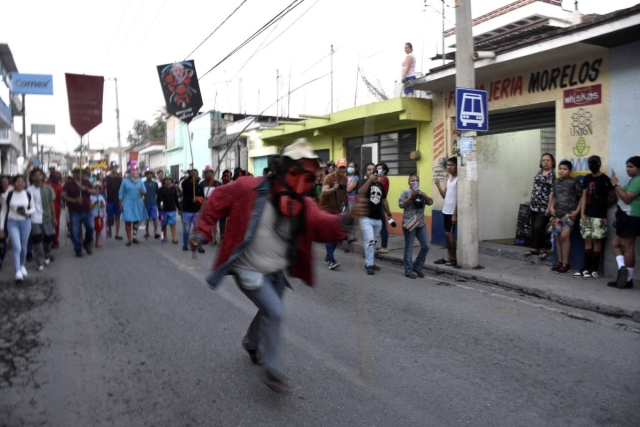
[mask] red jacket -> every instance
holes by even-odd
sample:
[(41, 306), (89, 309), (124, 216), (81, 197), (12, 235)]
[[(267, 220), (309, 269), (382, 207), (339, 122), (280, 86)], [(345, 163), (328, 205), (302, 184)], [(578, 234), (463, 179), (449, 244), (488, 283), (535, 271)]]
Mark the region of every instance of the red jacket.
[[(264, 203), (269, 203), (271, 182), (264, 178), (243, 177), (229, 184), (218, 187), (207, 202), (198, 223), (198, 228), (194, 230), (195, 235), (205, 243), (210, 241), (212, 232), (219, 219), (227, 217), (225, 233), (214, 267), (214, 272), (206, 279), (211, 287), (216, 287), (228, 271), (231, 265), (244, 250), (252, 238), (251, 226), (261, 219)], [(322, 211), (312, 198), (306, 197), (305, 202), (305, 228), (303, 234), (299, 236), (297, 250), (295, 257), (296, 262), (292, 267), (290, 273), (292, 277), (301, 278), (308, 286), (313, 286), (312, 242), (330, 243), (339, 241), (345, 237), (348, 232), (343, 228), (339, 215), (332, 215)]]

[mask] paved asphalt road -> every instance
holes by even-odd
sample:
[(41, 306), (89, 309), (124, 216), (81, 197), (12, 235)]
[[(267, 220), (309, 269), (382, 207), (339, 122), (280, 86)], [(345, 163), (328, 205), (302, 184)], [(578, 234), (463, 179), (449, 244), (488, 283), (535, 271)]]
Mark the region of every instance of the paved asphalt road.
[[(399, 265), (381, 263), (382, 271), (372, 277), (365, 274), (360, 256), (338, 254), (343, 267), (331, 273), (322, 265), (323, 247), (316, 247), (317, 289), (294, 283), (295, 292), (286, 293), (286, 368), (291, 390), (284, 396), (274, 394), (259, 381), (259, 371), (240, 348), (240, 340), (256, 310), (229, 279), (215, 292), (202, 282), (213, 261), (213, 247), (195, 260), (178, 246), (151, 241), (129, 248), (110, 239), (105, 247), (80, 260), (73, 259), (70, 246), (57, 250), (58, 258), (45, 273), (30, 273), (29, 282), (17, 287), (12, 283), (13, 270), (6, 261), (0, 298), (5, 309), (0, 344), (0, 426), (334, 426), (640, 426), (640, 334), (636, 324), (621, 325), (617, 319), (603, 317), (478, 284), (437, 276), (414, 280), (405, 279)], [(26, 354), (6, 350), (11, 342)]]

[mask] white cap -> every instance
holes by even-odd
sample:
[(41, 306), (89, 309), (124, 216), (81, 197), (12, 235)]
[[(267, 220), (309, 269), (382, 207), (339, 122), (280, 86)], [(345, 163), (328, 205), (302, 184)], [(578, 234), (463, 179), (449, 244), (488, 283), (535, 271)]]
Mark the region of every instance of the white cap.
[(321, 158), (320, 158), (314, 153), (313, 148), (306, 138), (298, 138), (291, 144), (285, 147), (282, 152), (282, 157), (288, 157), (294, 160), (309, 159), (318, 161), (319, 166), (323, 167), (324, 163)]

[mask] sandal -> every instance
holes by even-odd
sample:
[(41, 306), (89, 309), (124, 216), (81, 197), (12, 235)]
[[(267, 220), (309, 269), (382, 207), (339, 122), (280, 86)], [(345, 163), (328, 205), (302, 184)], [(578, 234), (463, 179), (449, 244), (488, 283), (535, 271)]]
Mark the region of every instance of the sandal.
[(527, 252), (524, 255), (528, 257), (528, 256), (535, 255), (540, 255), (541, 253), (540, 251), (536, 250), (531, 250)]
[(443, 258), (438, 260), (437, 260), (433, 263), (440, 265), (442, 265), (447, 263), (450, 262)]
[(457, 266), (457, 261), (455, 260), (451, 260), (444, 265), (449, 266), (453, 267)]
[(131, 244), (131, 241), (128, 241), (126, 244), (126, 246), (131, 246), (132, 242)]
[(540, 253), (538, 257), (540, 260), (544, 260), (548, 257), (548, 253), (547, 251), (544, 251), (540, 252)]
[(180, 243), (176, 240), (172, 241), (173, 244), (177, 244)]

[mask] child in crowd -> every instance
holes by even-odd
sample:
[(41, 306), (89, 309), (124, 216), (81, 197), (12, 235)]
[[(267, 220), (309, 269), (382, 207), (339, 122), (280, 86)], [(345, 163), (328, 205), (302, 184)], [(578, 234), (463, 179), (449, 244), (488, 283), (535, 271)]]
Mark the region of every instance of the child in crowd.
[(102, 245), (100, 236), (102, 231), (104, 228), (104, 220), (106, 213), (106, 202), (103, 193), (102, 184), (99, 182), (97, 180), (94, 186), (99, 192), (95, 195), (91, 195), (90, 198), (92, 212), (94, 219), (95, 241), (95, 247), (101, 247)]
[(574, 274), (574, 277), (587, 279), (598, 278), (603, 239), (607, 236), (607, 213), (608, 207), (615, 203), (615, 195), (613, 186), (608, 176), (600, 172), (601, 158), (595, 155), (588, 158), (588, 166), (591, 173), (585, 176), (582, 185), (583, 190), (580, 206), (580, 232), (585, 241), (584, 260), (583, 268)]
[(567, 273), (570, 269), (569, 261), (570, 253), (570, 234), (576, 219), (580, 211), (580, 200), (582, 193), (582, 186), (578, 180), (570, 176), (572, 169), (572, 165), (570, 161), (565, 160), (559, 163), (558, 172), (558, 178), (555, 183), (550, 198), (549, 205), (547, 209), (547, 215), (552, 217), (550, 228), (555, 237), (557, 257), (558, 261), (554, 265), (551, 270), (559, 274)]

